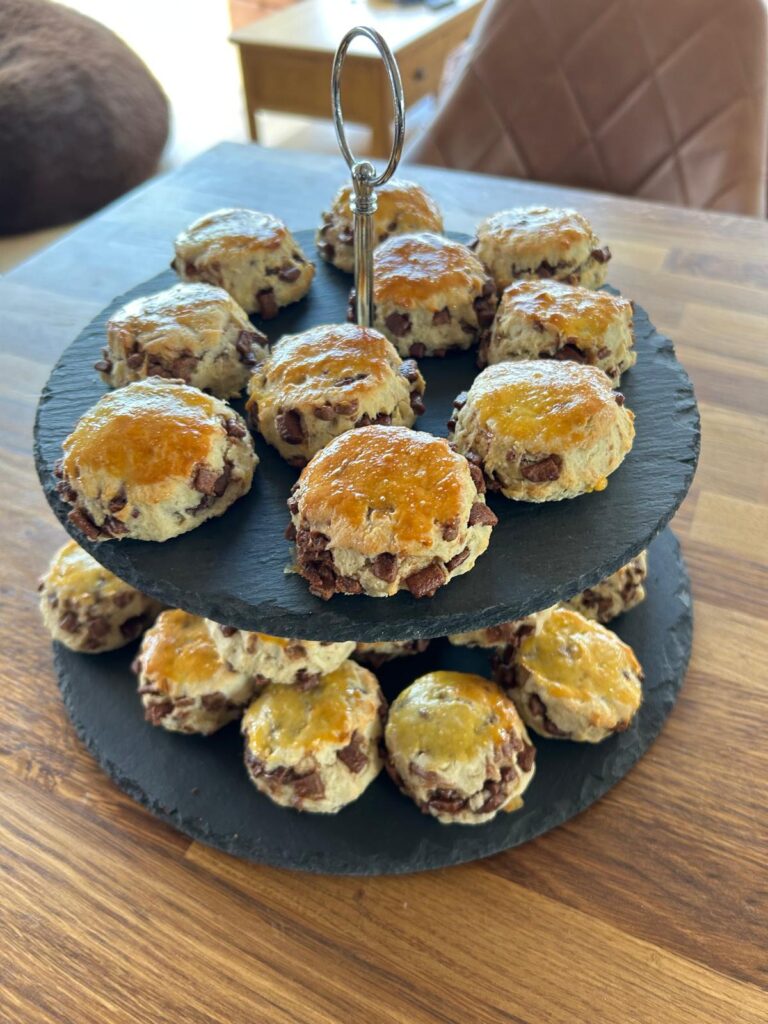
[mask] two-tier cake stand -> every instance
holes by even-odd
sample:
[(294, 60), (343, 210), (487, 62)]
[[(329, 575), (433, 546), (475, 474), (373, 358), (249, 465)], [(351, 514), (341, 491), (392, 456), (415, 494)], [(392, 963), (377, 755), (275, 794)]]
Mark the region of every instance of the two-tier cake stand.
[[(283, 535), (288, 519), (286, 500), (297, 473), (257, 436), (255, 442), (261, 461), (250, 493), (217, 519), (163, 544), (129, 541), (94, 544), (75, 531), (57, 494), (53, 467), (75, 422), (105, 391), (92, 366), (103, 344), (107, 319), (125, 301), (171, 286), (177, 278), (168, 270), (118, 298), (94, 319), (62, 355), (42, 393), (36, 422), (35, 453), (42, 486), (54, 512), (82, 546), (120, 577), (163, 602), (240, 628), (305, 639), (373, 641), (436, 637), (495, 624), (544, 608), (599, 581), (650, 545), (647, 601), (611, 626), (636, 652), (645, 670), (644, 703), (630, 730), (596, 745), (537, 739), (537, 771), (521, 810), (480, 826), (445, 826), (422, 814), (382, 774), (359, 800), (334, 816), (302, 814), (274, 805), (251, 786), (242, 764), (242, 742), (235, 723), (209, 739), (169, 733), (145, 723), (130, 665), (136, 647), (98, 656), (80, 655), (55, 644), (55, 660), (65, 704), (81, 738), (118, 785), (157, 815), (194, 838), (249, 859), (313, 871), (369, 874), (413, 871), (471, 860), (525, 842), (580, 812), (614, 785), (649, 748), (674, 704), (690, 655), (692, 624), (690, 588), (677, 542), (666, 526), (691, 485), (699, 453), (699, 419), (692, 386), (669, 341), (657, 332), (642, 309), (635, 309), (637, 364), (622, 380), (622, 390), (636, 417), (636, 443), (605, 491), (572, 500), (533, 505), (491, 496), (489, 502), (499, 518), (489, 549), (474, 568), (429, 599), (417, 600), (405, 592), (388, 599), (338, 595), (326, 603), (311, 596), (302, 578), (286, 572), (292, 552)], [(402, 90), (395, 61), (381, 37), (371, 29), (353, 29), (343, 40), (333, 69), (333, 102), (341, 148), (350, 166), (354, 188), (357, 317), (369, 322), (372, 284), (370, 219), (375, 207), (375, 189), (394, 172), (401, 152), (404, 122)], [(341, 67), (349, 44), (358, 33), (372, 39), (386, 61), (395, 98), (395, 142), (388, 166), (379, 175), (368, 161), (356, 161), (345, 141), (340, 100)], [(320, 260), (309, 296), (260, 327), (270, 338), (345, 319), (350, 279)], [(473, 352), (421, 361), (427, 384), (427, 411), (417, 428), (444, 436), (454, 397), (468, 388), (477, 372)], [(488, 652), (454, 647), (439, 639), (422, 655), (391, 662), (379, 671), (388, 698), (428, 668), (451, 668), (489, 675)], [(313, 231), (296, 233), (301, 246), (312, 249)]]

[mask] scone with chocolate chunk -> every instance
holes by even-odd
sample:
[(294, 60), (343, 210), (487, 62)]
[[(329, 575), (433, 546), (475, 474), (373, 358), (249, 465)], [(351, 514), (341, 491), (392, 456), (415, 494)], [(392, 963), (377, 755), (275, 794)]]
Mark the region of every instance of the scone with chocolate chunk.
[(223, 662), (210, 638), (204, 620), (180, 610), (169, 610), (161, 613), (154, 626), (145, 633), (133, 667), (138, 676), (138, 688), (147, 721), (170, 731), (185, 733), (211, 734), (241, 715), (254, 694), (256, 684), (247, 674), (235, 671)]
[(73, 541), (69, 541), (57, 551), (39, 585), (41, 614), (45, 625), (53, 638), (72, 650), (87, 653), (99, 653), (120, 648), (135, 639), (152, 623), (161, 609), (161, 604), (125, 583), (102, 566)]
[(252, 423), (292, 466), (302, 466), (333, 438), (351, 429), (372, 424), (411, 426), (424, 409), (423, 397), (425, 384), (414, 359), (402, 360), (392, 344), (379, 331), (350, 324), (317, 326), (303, 333), (282, 338), (268, 359), (259, 366), (250, 381), (247, 407)]
[(386, 704), (376, 678), (371, 672), (351, 661), (345, 661), (338, 668), (322, 677), (318, 685), (310, 689), (269, 685), (256, 697), (243, 718), (242, 729), (245, 739), (245, 765), (251, 780), (258, 790), (278, 804), (301, 811), (335, 813), (358, 798), (378, 774), (381, 767), (379, 744)]
[(537, 360), (501, 363), (488, 367), (478, 375), (469, 391), (456, 398), (454, 418), (449, 422), (457, 449), (482, 468), (490, 487), (500, 490), (507, 498), (535, 502), (565, 499), (606, 488), (608, 475), (615, 471), (631, 448), (634, 436), (633, 414), (625, 407), (623, 396), (611, 389), (611, 382), (601, 369), (568, 361)]
[(611, 257), (610, 249), (600, 242), (586, 218), (574, 210), (543, 207), (518, 207), (496, 213), (485, 220), (478, 226), (476, 242), (472, 244), (479, 258), (494, 278), (499, 293), (516, 279), (551, 278), (593, 289), (600, 287), (605, 282), (607, 265)]
[(253, 677), (260, 683), (269, 683), (305, 686), (315, 685), (322, 675), (332, 671), (351, 655), (355, 648), (355, 642), (324, 642), (300, 640), (277, 637), (257, 632), (240, 630), (205, 619), (211, 637), (221, 658), (232, 667)]
[(177, 285), (158, 293), (133, 300), (116, 311), (107, 322), (107, 345), (95, 366), (105, 383), (115, 388), (151, 376), (182, 380), (186, 383), (222, 398), (240, 395), (255, 365), (266, 356), (266, 337), (252, 326), (245, 312), (224, 289), (203, 283)]
[(402, 792), (411, 797), (422, 811), (435, 817), (442, 823), (480, 824), (491, 820), (500, 811), (514, 811), (522, 805), (521, 797), (534, 776), (535, 750), (514, 705), (496, 684), (479, 676), (459, 672), (435, 671), (418, 678), (401, 692), (391, 706), (385, 731), (386, 765), (391, 776)]
[(68, 518), (90, 541), (131, 538), (160, 542), (186, 532), (226, 510), (236, 500), (249, 490), (258, 460), (244, 421), (227, 403), (180, 382), (151, 377), (106, 394), (82, 416), (63, 444), (63, 458), (57, 465), (60, 498), (74, 506)]
[(177, 236), (172, 266), (184, 281), (203, 281), (222, 287), (249, 313), (256, 313), (263, 319), (270, 319), (276, 316), (281, 308), (296, 302), (305, 296), (311, 284), (315, 270), (284, 223), (274, 216), (249, 209), (219, 209), (202, 217)]
[[(424, 231), (443, 232), (443, 220), (439, 208), (422, 187), (412, 182), (393, 178), (376, 189), (377, 209), (373, 216), (373, 231), (374, 245), (379, 244), (392, 235)], [(350, 203), (353, 187), (347, 183), (338, 191), (328, 212), (323, 213), (322, 222), (316, 234), (316, 240), (319, 253), (327, 262), (348, 273), (354, 273), (354, 217)]]
[(497, 297), (493, 282), (476, 256), (463, 244), (431, 233), (394, 236), (375, 249), (373, 257), (373, 293), (374, 305), (373, 326), (391, 340), (401, 355), (419, 358), (426, 356), (443, 356), (448, 350), (468, 348), (483, 338), (494, 319)]
[(493, 626), (458, 634), (452, 634), (448, 636), (449, 642), (456, 646), (476, 647), (493, 650), (506, 648), (517, 645), (522, 638), (534, 630), (536, 619), (535, 615), (529, 615), (519, 619), (506, 621)]
[(342, 434), (316, 455), (302, 472), (288, 502), (291, 518), (287, 536), (295, 541), (296, 570), (308, 581), (311, 593), (326, 600), (336, 593), (389, 597), (406, 588), (414, 597), (433, 596), (437, 589), (472, 568), (478, 556), (487, 548), (497, 517), (485, 503), (483, 475), (443, 439), (401, 427), (370, 426)]
[(541, 736), (595, 743), (628, 728), (642, 701), (642, 669), (631, 648), (605, 627), (564, 606), (556, 606), (538, 616), (535, 630), (507, 652), (496, 667), (496, 678), (509, 694), (526, 724)]
[(605, 291), (594, 291), (553, 280), (515, 282), (504, 289), (489, 339), (480, 348), (478, 358), (481, 365), (526, 359), (547, 358), (573, 361), (599, 367), (607, 374), (615, 386), (619, 383), (622, 373), (635, 365), (637, 357), (634, 347), (633, 312), (631, 302)]
[(416, 655), (425, 652), (431, 642), (427, 639), (385, 642), (357, 643), (352, 657), (358, 661), (369, 665), (375, 669), (388, 662), (401, 657)]
[(590, 588), (588, 588), (566, 602), (567, 605), (587, 617), (606, 624), (641, 603), (646, 597), (644, 582), (647, 576), (647, 552), (643, 551), (615, 572)]

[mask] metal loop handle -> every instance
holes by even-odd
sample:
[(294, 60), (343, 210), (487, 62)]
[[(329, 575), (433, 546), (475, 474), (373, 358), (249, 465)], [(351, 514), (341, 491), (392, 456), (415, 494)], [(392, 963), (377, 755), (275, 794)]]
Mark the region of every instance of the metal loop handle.
[[(355, 179), (359, 176), (365, 176), (368, 188), (377, 188), (391, 178), (400, 160), (404, 143), (405, 125), (405, 107), (402, 83), (398, 66), (388, 44), (377, 30), (366, 26), (357, 26), (347, 32), (339, 45), (335, 55), (332, 72), (332, 105), (336, 135), (340, 149)], [(341, 76), (344, 60), (350, 45), (355, 38), (361, 36), (367, 38), (376, 46), (385, 64), (393, 96), (394, 120), (394, 133), (392, 150), (387, 166), (381, 174), (375, 177), (375, 169), (366, 161), (358, 161), (351, 152), (344, 131), (344, 121), (341, 100)], [(374, 177), (368, 177), (368, 167), (373, 173)], [(362, 164), (368, 164), (363, 172)]]

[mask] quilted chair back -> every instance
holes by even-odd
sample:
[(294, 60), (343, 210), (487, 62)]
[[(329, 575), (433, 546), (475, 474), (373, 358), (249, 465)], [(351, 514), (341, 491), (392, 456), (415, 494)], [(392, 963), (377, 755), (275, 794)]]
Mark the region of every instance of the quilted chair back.
[(608, 191), (694, 207), (765, 216), (768, 145), (768, 14), (763, 0), (488, 0), (456, 75), (441, 97), (434, 121), (407, 151), (411, 161)]

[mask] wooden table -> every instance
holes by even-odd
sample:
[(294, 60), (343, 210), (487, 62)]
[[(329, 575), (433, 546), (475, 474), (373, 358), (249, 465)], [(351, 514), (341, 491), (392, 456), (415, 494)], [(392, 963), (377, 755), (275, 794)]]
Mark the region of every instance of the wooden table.
[[(333, 57), (340, 39), (349, 28), (363, 23), (382, 32), (399, 63), (407, 106), (437, 90), (446, 58), (470, 33), (485, 0), (460, 0), (435, 12), (420, 4), (400, 6), (386, 0), (304, 0), (235, 32), (230, 38), (239, 48), (250, 136), (257, 140), (256, 113), (263, 109), (320, 118), (331, 118), (330, 80)], [(375, 48), (366, 40), (355, 41), (345, 61), (342, 96), (346, 121), (370, 125), (372, 132), (371, 153), (375, 156), (389, 155), (391, 144), (392, 100), (386, 70)]]
[(583, 815), (524, 847), (479, 863), (419, 876), (372, 879), (304, 876), (241, 862), (186, 839), (150, 816), (108, 782), (79, 744), (63, 710), (36, 607), (35, 580), (64, 534), (42, 499), (30, 458), (31, 430), (37, 396), (58, 353), (109, 299), (166, 267), (174, 234), (194, 217), (215, 206), (252, 203), (286, 218), (292, 229), (311, 227), (343, 177), (341, 160), (224, 144), (87, 221), (63, 241), (0, 280), (2, 472), (0, 476), (2, 591), (0, 814), (3, 1024), (343, 1024), (520, 1023), (531, 1024), (764, 1024), (768, 1020), (766, 914), (768, 743), (765, 738), (768, 532), (768, 224), (492, 178), (425, 169), (412, 172), (437, 196), (451, 229), (470, 231), (481, 214), (519, 202), (569, 203), (586, 212), (615, 251), (610, 280), (645, 306), (658, 326), (670, 334), (696, 385), (703, 421), (703, 454), (694, 486), (675, 522), (692, 574), (697, 613), (693, 661), (681, 698), (656, 745), (622, 783)]

